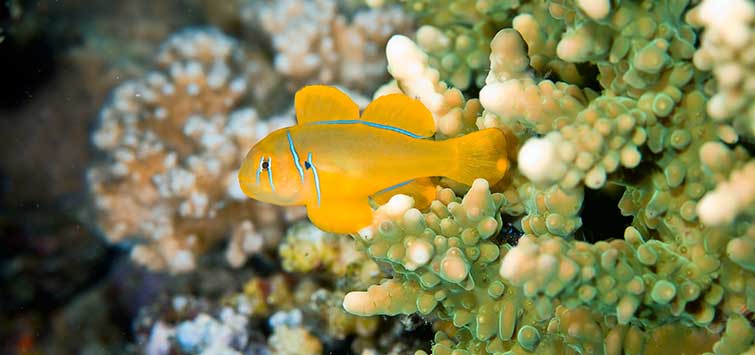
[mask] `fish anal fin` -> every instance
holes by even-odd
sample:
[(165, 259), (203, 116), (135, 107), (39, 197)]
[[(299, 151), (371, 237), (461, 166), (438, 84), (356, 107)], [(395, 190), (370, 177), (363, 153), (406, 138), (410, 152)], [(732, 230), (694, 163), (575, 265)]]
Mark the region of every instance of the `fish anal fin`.
[(334, 87), (321, 85), (311, 85), (300, 89), (295, 95), (295, 110), (298, 124), (303, 124), (320, 121), (339, 120), (356, 120), (359, 116), (359, 107), (346, 94)]
[(383, 125), (399, 128), (422, 137), (431, 137), (435, 132), (435, 123), (431, 113), (419, 100), (413, 99), (403, 94), (397, 93), (381, 96), (369, 104), (362, 114), (361, 119), (367, 121)]
[(367, 196), (362, 198), (338, 199), (323, 199), (319, 206), (315, 203), (307, 204), (307, 210), (308, 216), (311, 222), (320, 229), (327, 232), (343, 234), (355, 233), (372, 223), (373, 211), (369, 204)]
[(431, 178), (425, 177), (408, 181), (380, 191), (372, 196), (372, 198), (378, 205), (382, 205), (388, 202), (391, 197), (398, 194), (402, 194), (410, 196), (415, 200), (414, 207), (420, 209), (426, 209), (436, 197), (436, 187)]

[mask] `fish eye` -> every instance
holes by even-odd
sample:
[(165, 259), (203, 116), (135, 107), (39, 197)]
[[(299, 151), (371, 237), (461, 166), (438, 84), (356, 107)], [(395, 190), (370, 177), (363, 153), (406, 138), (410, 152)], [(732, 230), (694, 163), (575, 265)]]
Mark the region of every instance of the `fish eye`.
[(269, 167), (269, 162), (267, 161), (263, 161), (261, 165), (261, 168), (264, 169), (268, 169)]
[(310, 169), (311, 167), (310, 163), (307, 160), (306, 162), (305, 160), (304, 165), (306, 169)]

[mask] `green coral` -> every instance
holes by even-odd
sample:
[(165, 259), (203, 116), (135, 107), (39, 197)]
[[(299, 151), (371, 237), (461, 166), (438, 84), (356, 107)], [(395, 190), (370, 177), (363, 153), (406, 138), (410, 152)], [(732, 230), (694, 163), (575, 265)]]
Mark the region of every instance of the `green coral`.
[(433, 67), (438, 68), (442, 77), (447, 78), (449, 84), (462, 90), (466, 90), (472, 85), (481, 85), (485, 78), (485, 70), (488, 66), (489, 44), (488, 38), (495, 32), (496, 25), (485, 23), (472, 28), (461, 26), (453, 26), (442, 29), (428, 25), (419, 28), (417, 34), (418, 45), (430, 55), (430, 62)]
[[(711, 74), (699, 71), (737, 60), (715, 56), (713, 41), (693, 64), (698, 33), (689, 23), (703, 24), (712, 32), (713, 23), (685, 0), (635, 1), (577, 0), (506, 2), (492, 9), (486, 1), (455, 1), (433, 9), (425, 1), (406, 1), (405, 8), (418, 13), (424, 26), (417, 34), (418, 47), (411, 52), (435, 90), (424, 92), (416, 88), (430, 87), (400, 69), (401, 59), (388, 45), (389, 67), (401, 90), (416, 96), (433, 110), (431, 96), (466, 88), (469, 80), (476, 80), (482, 109), (476, 120), (476, 128), (504, 128), (518, 139), (513, 168), (501, 183), (491, 187), (478, 180), (461, 199), (451, 189), (439, 187), (436, 199), (426, 211), (414, 209), (410, 198), (398, 195), (379, 209), (371, 231), (356, 237), (371, 258), (392, 268), (392, 278), (345, 296), (344, 309), (358, 315), (389, 315), (417, 313), (435, 323), (433, 354), (576, 353), (630, 353), (705, 352), (729, 354), (755, 351), (750, 323), (755, 307), (755, 231), (753, 223), (755, 165), (747, 146), (737, 143), (751, 136), (744, 106), (734, 106), (725, 113), (709, 99), (715, 92)], [(618, 211), (632, 220), (622, 235), (598, 235), (598, 241), (579, 240), (580, 230), (589, 229), (580, 216), (587, 190), (620, 195)], [(726, 100), (740, 99), (743, 80), (724, 82)], [(523, 231), (521, 239), (499, 232), (507, 220)], [(469, 57), (489, 53), (486, 70)], [(472, 130), (465, 121), (461, 130), (446, 130), (451, 136)], [(752, 19), (742, 14), (745, 30), (752, 28)], [(482, 41), (490, 42), (489, 52), (481, 49)], [(738, 61), (739, 71), (751, 64)], [(715, 76), (728, 78), (720, 69)], [(734, 53), (746, 50), (741, 44)]]
[[(429, 54), (431, 65), (438, 70), (446, 82), (461, 90), (465, 90), (473, 85), (482, 85), (488, 68), (489, 42), (496, 30), (505, 24), (512, 10), (520, 5), (518, 1), (487, 2), (483, 1), (413, 1), (402, 1), (406, 10), (414, 14), (422, 25), (417, 32), (417, 40), (420, 47)], [(385, 3), (380, 1), (381, 7)]]
[[(553, 1), (549, 7), (551, 16), (566, 22), (567, 30), (560, 40), (557, 49), (558, 56), (565, 61), (575, 63), (587, 62), (596, 66), (599, 72), (598, 79), (606, 93), (637, 98), (647, 92), (661, 92), (674, 77), (671, 72), (682, 66), (691, 67), (690, 61), (695, 51), (694, 44), (697, 36), (692, 27), (684, 22), (683, 16), (689, 2), (685, 0), (643, 1), (623, 1), (613, 9), (609, 3), (607, 12), (597, 15), (588, 10), (590, 1), (570, 1)], [(691, 68), (685, 68), (686, 72), (691, 73)], [(597, 3), (607, 1), (591, 1)]]
[[(401, 195), (395, 196), (385, 205), (379, 208), (371, 230), (358, 238), (371, 258), (390, 264), (395, 276), (372, 286), (365, 291), (351, 292), (344, 298), (344, 308), (349, 312), (360, 315), (432, 314), (442, 321), (453, 324), (451, 336), (439, 330), (433, 350), (433, 354), (450, 354), (453, 348), (486, 348), (490, 351), (503, 351), (513, 346), (521, 325), (538, 324), (534, 304), (524, 301), (521, 291), (505, 283), (498, 276), (500, 256), (507, 248), (490, 239), (499, 231), (500, 217), (497, 211), (502, 201), (502, 194), (491, 194), (486, 180), (477, 180), (462, 200), (449, 189), (440, 189), (428, 212), (423, 213), (413, 207), (413, 199)], [(440, 339), (453, 340), (451, 345)]]
[[(541, 312), (548, 317), (552, 316), (554, 304), (572, 308), (584, 306), (605, 314), (614, 314), (618, 324), (625, 325), (631, 323), (653, 328), (656, 317), (663, 319), (674, 319), (678, 322), (706, 326), (713, 321), (716, 306), (721, 302), (723, 291), (720, 286), (713, 284), (705, 265), (699, 265), (672, 250), (664, 243), (654, 240), (645, 241), (642, 235), (633, 227), (628, 227), (623, 238), (592, 244), (555, 237), (526, 235), (520, 239), (519, 245), (506, 255), (501, 266), (501, 276), (523, 290), (526, 296), (542, 307)], [(694, 303), (694, 312), (687, 311), (689, 303)]]
[[(491, 194), (485, 180), (477, 180), (463, 200), (448, 189), (439, 190), (437, 199), (426, 214), (412, 207), (412, 201), (404, 196), (397, 196), (380, 208), (371, 232), (359, 237), (371, 258), (391, 265), (395, 276), (363, 291), (349, 293), (344, 300), (345, 310), (358, 315), (391, 315), (417, 313), (439, 318), (433, 354), (487, 354), (522, 351), (553, 352), (571, 351), (592, 353), (604, 346), (643, 351), (650, 335), (660, 331), (654, 319), (667, 317), (679, 320), (678, 327), (683, 328), (681, 320), (700, 326), (710, 324), (715, 306), (722, 301), (722, 289), (714, 285), (703, 292), (689, 275), (701, 275), (702, 283), (709, 282), (694, 263), (676, 254), (659, 241), (645, 241), (636, 229), (628, 227), (625, 239), (592, 244), (555, 237), (523, 236), (515, 248), (492, 238), (501, 222), (497, 211), (504, 199), (502, 194)], [(709, 346), (715, 338), (695, 330), (693, 336)], [(700, 311), (687, 313), (688, 303), (694, 303)], [(679, 337), (681, 329), (673, 329), (672, 333)], [(602, 320), (603, 315), (610, 315), (607, 322)]]
[[(399, 1), (407, 11), (414, 14), (422, 25), (416, 33), (417, 43), (429, 56), (429, 63), (440, 73), (440, 77), (448, 84), (461, 90), (484, 86), (489, 70), (490, 41), (499, 28), (514, 27), (528, 38), (529, 50), (533, 60), (533, 67), (541, 74), (556, 73), (567, 81), (575, 83), (583, 83), (583, 78), (574, 64), (561, 60), (556, 56), (557, 34), (565, 30), (565, 24), (549, 15), (549, 7), (547, 2), (535, 1), (444, 1), (407, 0)], [(374, 6), (384, 6), (387, 1), (367, 1)]]

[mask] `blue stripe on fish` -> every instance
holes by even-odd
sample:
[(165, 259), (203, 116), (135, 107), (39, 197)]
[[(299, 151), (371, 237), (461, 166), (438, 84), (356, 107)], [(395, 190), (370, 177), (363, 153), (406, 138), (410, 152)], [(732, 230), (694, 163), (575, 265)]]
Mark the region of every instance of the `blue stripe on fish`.
[(287, 137), (289, 144), (290, 151), (292, 155), (294, 162), (300, 176), (303, 185), (304, 181), (304, 173), (301, 165), (299, 161), (299, 157), (295, 148), (290, 131), (287, 131)]
[(256, 172), (256, 184), (259, 185), (260, 181), (260, 176), (262, 169), (262, 165), (264, 161), (264, 157), (261, 157), (260, 160), (258, 168)]
[(269, 157), (268, 160), (268, 170), (267, 168), (269, 180), (272, 192), (275, 192), (275, 188), (273, 180), (272, 163), (272, 157)]
[(409, 180), (392, 186), (382, 190), (378, 191), (376, 194), (387, 192), (395, 189), (406, 185), (410, 183), (415, 180)]
[(321, 200), (321, 194), (319, 177), (315, 166), (312, 161), (312, 154), (310, 151), (307, 158), (307, 162), (311, 168), (315, 182), (315, 186), (316, 190), (318, 207), (320, 206)]
[(371, 127), (388, 130), (406, 135), (413, 138), (428, 138), (413, 133), (403, 129), (391, 126), (376, 123), (368, 121), (358, 120), (333, 120), (329, 121), (316, 121), (311, 123), (316, 124), (363, 124)]

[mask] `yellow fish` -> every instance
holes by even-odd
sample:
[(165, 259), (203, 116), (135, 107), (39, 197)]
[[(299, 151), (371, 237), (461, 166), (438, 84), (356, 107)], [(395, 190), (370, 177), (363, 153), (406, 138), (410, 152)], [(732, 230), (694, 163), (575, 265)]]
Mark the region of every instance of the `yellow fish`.
[(494, 184), (502, 178), (508, 167), (506, 140), (503, 132), (497, 129), (486, 129), (460, 137), (442, 141), (424, 139), (434, 135), (435, 124), (431, 114), (421, 102), (401, 94), (390, 94), (378, 98), (368, 105), (360, 117), (358, 106), (344, 93), (332, 87), (315, 85), (303, 88), (295, 94), (296, 126), (275, 130), (252, 147), (243, 161), (238, 177), (241, 188), (251, 198), (279, 205), (306, 205), (308, 215), (313, 224), (325, 231), (336, 233), (355, 233), (371, 223), (373, 214), (368, 198), (384, 201), (395, 193), (411, 194), (425, 203), (435, 198), (435, 187), (429, 177), (444, 176), (469, 185), (479, 176)]

